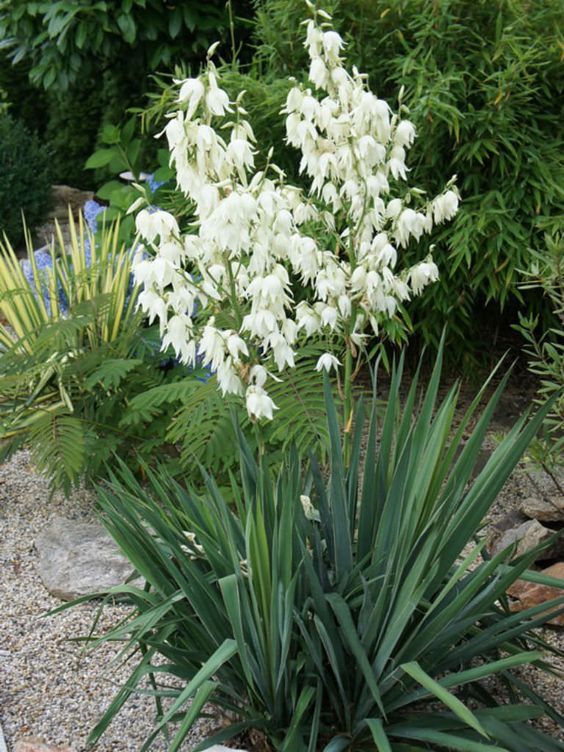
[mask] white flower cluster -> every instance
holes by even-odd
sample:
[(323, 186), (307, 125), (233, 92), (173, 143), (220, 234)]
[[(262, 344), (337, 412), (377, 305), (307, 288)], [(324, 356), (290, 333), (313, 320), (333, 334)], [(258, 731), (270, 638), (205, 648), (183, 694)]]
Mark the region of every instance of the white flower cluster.
[[(329, 17), (320, 10), (307, 25), (306, 45), (311, 61), (309, 77), (314, 90), (296, 85), (290, 92), (285, 106), (287, 141), (301, 151), (300, 169), (312, 180), (309, 195), (288, 184), (268, 154), (265, 169), (255, 170), (256, 140), (239, 98), (233, 103), (218, 83), (218, 72), (209, 58), (205, 74), (179, 83), (178, 111), (172, 114), (165, 130), (179, 189), (194, 203), (195, 221), (187, 234), (182, 235), (175, 219), (165, 211), (142, 209), (135, 222), (150, 254), (140, 254), (135, 265), (136, 279), (143, 289), (138, 300), (151, 319), (159, 319), (164, 347), (172, 346), (183, 362), (194, 365), (199, 362), (215, 371), (222, 392), (244, 395), (250, 416), (271, 419), (276, 408), (265, 387), (272, 372), (294, 366), (297, 345), (312, 337), (323, 337), (359, 349), (370, 332), (377, 333), (382, 319), (394, 316), (398, 306), (438, 278), (438, 269), (430, 257), (410, 268), (397, 271), (398, 251), (456, 213), (459, 195), (451, 185), (431, 201), (424, 204), (417, 189), (403, 190), (403, 198), (393, 197), (392, 188), (407, 180), (406, 153), (416, 136), (413, 124), (392, 114), (388, 105), (368, 89), (366, 78), (355, 70), (351, 74), (343, 67), (341, 38), (328, 24)], [(335, 354), (324, 353), (317, 364), (317, 370), (337, 369), (340, 364)], [(303, 298), (295, 304), (296, 284)], [(213, 125), (221, 118), (221, 133)]]

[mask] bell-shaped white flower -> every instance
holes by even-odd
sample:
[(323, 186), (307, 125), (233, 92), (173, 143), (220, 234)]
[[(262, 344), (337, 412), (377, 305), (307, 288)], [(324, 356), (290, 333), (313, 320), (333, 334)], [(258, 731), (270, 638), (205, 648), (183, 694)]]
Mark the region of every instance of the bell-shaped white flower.
[(152, 324), (157, 317), (161, 323), (161, 328), (163, 328), (167, 318), (167, 309), (165, 301), (163, 299), (158, 293), (151, 289), (145, 289), (139, 294), (138, 301), (138, 306), (148, 315), (149, 324)]
[(330, 353), (323, 353), (319, 358), (316, 364), (315, 369), (317, 371), (325, 371), (328, 373), (332, 370), (337, 371), (341, 364), (337, 357)]
[(218, 367), (216, 373), (218, 384), (223, 396), (230, 394), (242, 395), (244, 391), (243, 383), (236, 370), (235, 370), (233, 361), (231, 357), (227, 357)]
[(136, 227), (138, 231), (147, 241), (152, 242), (159, 236), (162, 240), (167, 241), (172, 237), (177, 237), (179, 233), (178, 225), (174, 217), (170, 213), (161, 210), (151, 211), (144, 209), (138, 213), (136, 220)]
[(344, 43), (341, 37), (337, 32), (331, 30), (323, 33), (322, 40), (323, 47), (328, 60), (334, 63), (338, 62), (340, 51), (344, 45)]
[(434, 262), (430, 261), (425, 261), (416, 265), (410, 270), (409, 279), (411, 288), (415, 295), (419, 295), (426, 286), (432, 282), (438, 280), (439, 276), (438, 268)]
[(316, 88), (320, 88), (322, 89), (326, 87), (329, 79), (329, 72), (323, 60), (319, 56), (311, 61), (309, 72), (309, 80), (315, 84)]
[(401, 120), (397, 126), (394, 138), (394, 143), (398, 146), (405, 147), (409, 147), (413, 144), (416, 134), (415, 127), (409, 120)]
[(187, 103), (188, 106), (186, 116), (189, 120), (192, 118), (197, 108), (205, 93), (205, 86), (199, 78), (189, 78), (182, 82), (179, 93), (178, 101), (182, 103)]
[(241, 355), (249, 357), (249, 353), (247, 345), (241, 337), (235, 333), (231, 333), (227, 338), (226, 346), (228, 351), (234, 362), (239, 362)]
[(307, 336), (310, 337), (317, 333), (321, 328), (321, 321), (320, 317), (315, 310), (311, 308), (308, 304), (302, 301), (298, 305), (296, 311), (296, 319), (298, 323), (298, 329), (304, 329)]
[(446, 220), (450, 220), (456, 213), (458, 209), (459, 201), (458, 195), (454, 191), (450, 190), (444, 194), (437, 196), (432, 203), (433, 214), (433, 218), (436, 223), (440, 223)]
[(162, 349), (165, 350), (170, 346), (174, 349), (176, 356), (180, 358), (184, 363), (194, 364), (196, 351), (194, 340), (192, 338), (193, 327), (191, 318), (185, 315), (177, 314), (169, 318), (166, 325), (166, 330), (162, 340)]
[(199, 346), (200, 351), (202, 355), (202, 362), (204, 366), (210, 365), (213, 370), (217, 370), (225, 358), (225, 350), (226, 344), (222, 333), (214, 326), (215, 320), (211, 319), (209, 324), (204, 327)]
[(279, 409), (263, 388), (257, 385), (252, 385), (247, 388), (245, 396), (247, 412), (252, 419), (258, 420), (263, 419), (272, 420), (274, 416), (274, 410)]
[(206, 105), (211, 114), (217, 116), (223, 116), (227, 112), (231, 111), (229, 104), (230, 104), (227, 92), (218, 87), (214, 73), (209, 73), (209, 87), (206, 93), (205, 98)]
[(236, 168), (238, 170), (242, 173), (252, 169), (254, 165), (254, 159), (252, 150), (250, 144), (246, 139), (236, 138), (237, 139), (232, 139), (227, 148), (226, 155)]

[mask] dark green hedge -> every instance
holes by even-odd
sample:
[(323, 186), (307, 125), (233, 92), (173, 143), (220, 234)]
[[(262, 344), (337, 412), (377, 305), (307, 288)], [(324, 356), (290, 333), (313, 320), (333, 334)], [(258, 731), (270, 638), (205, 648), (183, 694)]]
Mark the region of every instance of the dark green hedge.
[(23, 237), (22, 211), (28, 227), (32, 229), (41, 222), (49, 208), (50, 202), (50, 154), (47, 148), (41, 143), (36, 135), (32, 133), (20, 122), (4, 112), (0, 117), (0, 233), (5, 233), (14, 247), (21, 246)]

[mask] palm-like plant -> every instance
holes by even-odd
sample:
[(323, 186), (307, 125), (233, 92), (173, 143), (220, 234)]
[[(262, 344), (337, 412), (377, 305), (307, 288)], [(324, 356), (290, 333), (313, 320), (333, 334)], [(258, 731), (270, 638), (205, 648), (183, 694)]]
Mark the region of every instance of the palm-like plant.
[[(168, 749), (177, 750), (207, 701), (236, 714), (237, 720), (201, 744), (198, 750), (252, 727), (262, 730), (275, 750), (286, 752), (361, 750), (396, 752), (437, 749), (485, 752), (496, 750), (555, 752), (563, 747), (527, 723), (545, 712), (559, 718), (513, 670), (530, 662), (549, 671), (544, 645), (533, 629), (563, 610), (564, 597), (515, 614), (508, 609), (504, 593), (517, 578), (550, 581), (528, 570), (537, 552), (514, 559), (512, 548), (488, 559), (483, 541), (473, 542), (485, 514), (543, 420), (544, 412), (520, 418), (473, 482), (469, 482), (485, 432), (505, 383), (503, 379), (467, 439), (463, 440), (484, 393), (480, 392), (455, 429), (456, 385), (438, 405), (439, 363), (417, 408), (416, 379), (400, 407), (401, 364), (393, 373), (388, 404), (380, 426), (373, 408), (363, 461), (364, 408), (357, 409), (349, 467), (344, 466), (336, 409), (327, 384), (326, 395), (331, 457), (329, 478), (313, 461), (305, 476), (298, 453), (290, 453), (284, 468), (274, 478), (263, 457), (257, 462), (241, 434), (241, 485), (232, 482), (233, 503), (228, 503), (210, 476), (204, 498), (178, 485), (164, 471), (148, 472), (148, 484), (141, 486), (124, 465), (100, 496), (107, 528), (148, 585), (143, 589), (128, 585), (110, 592), (127, 596), (135, 605), (130, 619), (98, 640), (124, 640), (124, 651), (141, 648), (139, 663), (91, 736), (94, 743), (142, 679), (151, 675), (158, 709), (156, 725), (143, 750), (172, 723), (178, 723)], [(510, 700), (502, 702), (483, 680), (496, 676), (508, 687)], [(156, 679), (167, 672), (183, 682), (182, 689), (163, 688)], [(165, 665), (152, 665), (156, 654), (164, 655)]]
[(135, 426), (124, 428), (120, 423), (132, 397), (186, 374), (185, 369), (170, 369), (165, 373), (161, 367), (160, 342), (155, 332), (142, 326), (142, 316), (136, 309), (137, 290), (132, 283), (131, 268), (132, 251), (120, 242), (118, 224), (105, 227), (95, 238), (85, 227), (81, 216), (76, 224), (70, 214), (68, 241), (63, 237), (60, 227), (56, 226), (56, 239), (49, 249), (29, 254), (29, 258), (21, 262), (8, 242), (0, 243), (0, 425), (1, 455), (5, 457), (23, 444), (30, 444), (36, 465), (47, 474), (53, 487), (67, 491), (82, 478), (93, 479), (102, 474), (105, 461), (116, 450), (125, 455), (133, 448), (150, 450), (165, 442), (162, 422), (167, 425), (173, 408), (169, 406), (146, 417)]
[(99, 309), (95, 320), (81, 333), (91, 347), (102, 342), (113, 342), (123, 329), (130, 329), (139, 325), (141, 318), (135, 310), (137, 294), (131, 283), (131, 251), (119, 241), (119, 223), (106, 227), (96, 239), (84, 224), (81, 214), (77, 224), (69, 210), (69, 238), (65, 241), (60, 225), (55, 223), (56, 237), (49, 249), (41, 252), (43, 264), (39, 263), (37, 255), (33, 253), (28, 237), (28, 258), (23, 264), (6, 238), (0, 241), (0, 314), (4, 321), (0, 321), (0, 344), (4, 350), (16, 344), (28, 352), (32, 351), (34, 342), (45, 326), (61, 319), (63, 314), (81, 304), (104, 299), (105, 305)]

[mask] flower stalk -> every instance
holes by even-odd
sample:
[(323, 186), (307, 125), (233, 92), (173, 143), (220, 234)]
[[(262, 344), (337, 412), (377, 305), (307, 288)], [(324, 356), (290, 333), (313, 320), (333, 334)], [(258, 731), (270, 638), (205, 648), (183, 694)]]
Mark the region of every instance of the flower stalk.
[[(404, 269), (399, 262), (400, 251), (455, 215), (459, 204), (453, 177), (442, 193), (428, 201), (419, 189), (407, 187), (406, 155), (415, 138), (415, 126), (402, 116), (407, 110), (402, 104), (397, 114), (371, 91), (365, 75), (347, 70), (342, 53), (344, 42), (332, 27), (329, 15), (312, 7), (304, 43), (310, 56), (309, 86), (295, 85), (288, 94), (285, 109), (287, 142), (296, 148), (302, 173), (311, 181), (308, 192), (288, 183), (269, 150), (259, 170), (254, 163), (259, 148), (242, 104), (242, 92), (233, 102), (221, 87), (221, 74), (212, 61), (215, 45), (209, 51), (206, 71), (199, 77), (179, 81), (177, 105), (165, 129), (178, 188), (193, 205), (196, 220), (185, 233), (168, 212), (142, 208), (135, 221), (146, 252), (139, 255), (134, 272), (142, 290), (138, 301), (151, 320), (159, 319), (164, 347), (172, 346), (184, 364), (201, 363), (215, 372), (221, 393), (244, 396), (249, 415), (253, 420), (272, 419), (277, 408), (268, 393), (268, 383), (295, 365), (296, 352), (311, 340), (322, 341), (328, 350), (317, 360), (316, 371), (342, 371), (344, 440), (348, 447), (353, 408), (354, 359), (371, 337), (379, 337), (383, 324), (399, 315), (400, 307), (438, 278), (438, 269), (430, 256)], [(344, 364), (336, 357), (345, 351)]]

